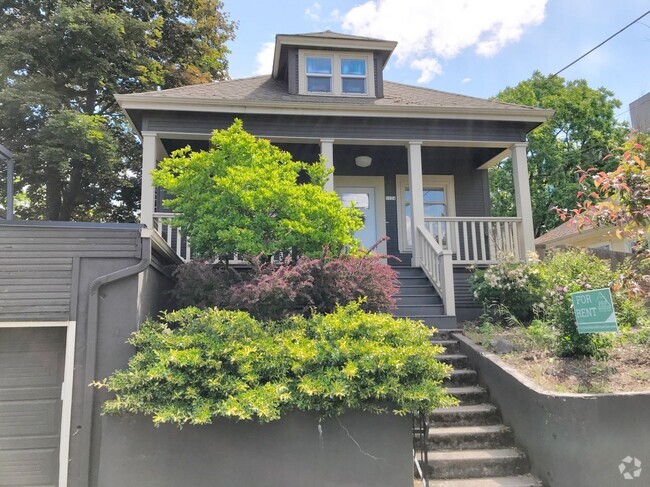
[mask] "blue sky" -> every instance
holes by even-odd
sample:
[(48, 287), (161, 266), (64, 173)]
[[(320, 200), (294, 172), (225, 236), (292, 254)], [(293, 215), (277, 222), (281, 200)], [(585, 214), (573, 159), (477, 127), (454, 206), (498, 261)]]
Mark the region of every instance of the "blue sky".
[[(546, 74), (558, 71), (650, 8), (650, 0), (381, 0), (360, 1), (338, 0), (299, 1), (223, 0), (225, 8), (239, 24), (236, 40), (230, 43), (230, 75), (235, 79), (270, 72), (274, 36), (278, 33), (286, 34), (330, 30), (399, 41), (399, 45), (385, 72), (386, 79), (484, 98), (493, 96), (506, 86), (512, 86), (527, 78), (537, 69)], [(560, 75), (568, 79), (585, 78), (592, 87), (604, 86), (614, 92), (624, 105), (616, 112), (620, 120), (629, 120), (628, 104), (650, 91), (650, 14)]]

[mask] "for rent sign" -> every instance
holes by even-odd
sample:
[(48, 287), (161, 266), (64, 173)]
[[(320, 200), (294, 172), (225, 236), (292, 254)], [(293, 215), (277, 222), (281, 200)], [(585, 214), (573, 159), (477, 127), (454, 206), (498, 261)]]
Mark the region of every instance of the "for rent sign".
[(572, 294), (572, 299), (576, 321), (579, 333), (588, 333), (617, 331), (617, 324), (610, 289), (599, 289), (582, 292), (576, 292)]

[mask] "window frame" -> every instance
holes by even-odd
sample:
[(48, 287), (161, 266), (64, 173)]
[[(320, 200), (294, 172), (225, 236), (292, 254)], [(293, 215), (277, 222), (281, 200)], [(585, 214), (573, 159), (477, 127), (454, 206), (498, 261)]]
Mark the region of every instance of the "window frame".
[[(362, 53), (358, 52), (314, 50), (299, 50), (299, 93), (304, 95), (317, 96), (337, 96), (371, 98), (375, 98), (374, 68), (373, 57), (373, 53)], [(307, 90), (308, 76), (313, 76), (326, 77), (322, 75), (307, 74), (307, 57), (320, 58), (330, 58), (332, 61), (331, 85), (332, 92), (311, 92)], [(343, 75), (341, 67), (343, 59), (348, 60), (364, 60), (366, 65), (366, 73), (364, 76), (347, 74)], [(365, 93), (343, 92), (343, 79), (365, 79)]]
[[(398, 210), (398, 248), (401, 253), (412, 253), (412, 245), (408, 245), (405, 204), (406, 188), (409, 187), (409, 179), (408, 175), (396, 175), (397, 198)], [(443, 188), (445, 195), (445, 203), (447, 207), (448, 217), (454, 217), (456, 216), (454, 175), (422, 175), (422, 182), (423, 189), (429, 187), (439, 187)]]

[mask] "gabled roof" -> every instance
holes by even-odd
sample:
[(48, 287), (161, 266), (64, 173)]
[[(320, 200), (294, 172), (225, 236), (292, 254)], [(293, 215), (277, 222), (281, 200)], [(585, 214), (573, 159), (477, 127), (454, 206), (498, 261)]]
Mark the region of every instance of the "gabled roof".
[(471, 113), (485, 113), (519, 115), (528, 115), (545, 119), (553, 112), (548, 110), (455, 94), (428, 88), (384, 81), (384, 98), (300, 95), (288, 93), (286, 81), (271, 78), (269, 75), (201, 84), (144, 93), (121, 95), (116, 97), (123, 108), (143, 108), (147, 102), (158, 103), (161, 110), (167, 105), (179, 102), (186, 103), (186, 110), (192, 110), (192, 106), (204, 106), (212, 104), (246, 105), (250, 104), (283, 107), (294, 107), (300, 105), (312, 107), (332, 108), (354, 107), (356, 111), (363, 110), (392, 109), (440, 111), (451, 111)]
[(581, 231), (578, 227), (578, 224), (570, 220), (569, 220), (545, 233), (536, 239), (535, 240), (535, 245), (544, 245), (559, 240), (574, 237), (580, 234), (599, 229), (587, 224)]

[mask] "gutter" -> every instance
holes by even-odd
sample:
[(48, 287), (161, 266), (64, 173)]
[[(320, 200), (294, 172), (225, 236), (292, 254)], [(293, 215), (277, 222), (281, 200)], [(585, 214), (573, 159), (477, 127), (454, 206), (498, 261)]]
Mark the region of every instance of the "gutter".
[(152, 255), (152, 248), (151, 231), (147, 229), (140, 229), (141, 239), (146, 240), (146, 244), (142, 246), (142, 253), (140, 261), (135, 265), (100, 276), (93, 280), (89, 286), (88, 311), (86, 330), (85, 384), (87, 385), (83, 395), (81, 424), (79, 428), (81, 449), (80, 456), (80, 465), (79, 486), (90, 486), (90, 464), (93, 418), (93, 413), (95, 390), (90, 385), (95, 379), (97, 348), (97, 341), (99, 298), (99, 291), (102, 286), (136, 275), (144, 271), (151, 265)]

